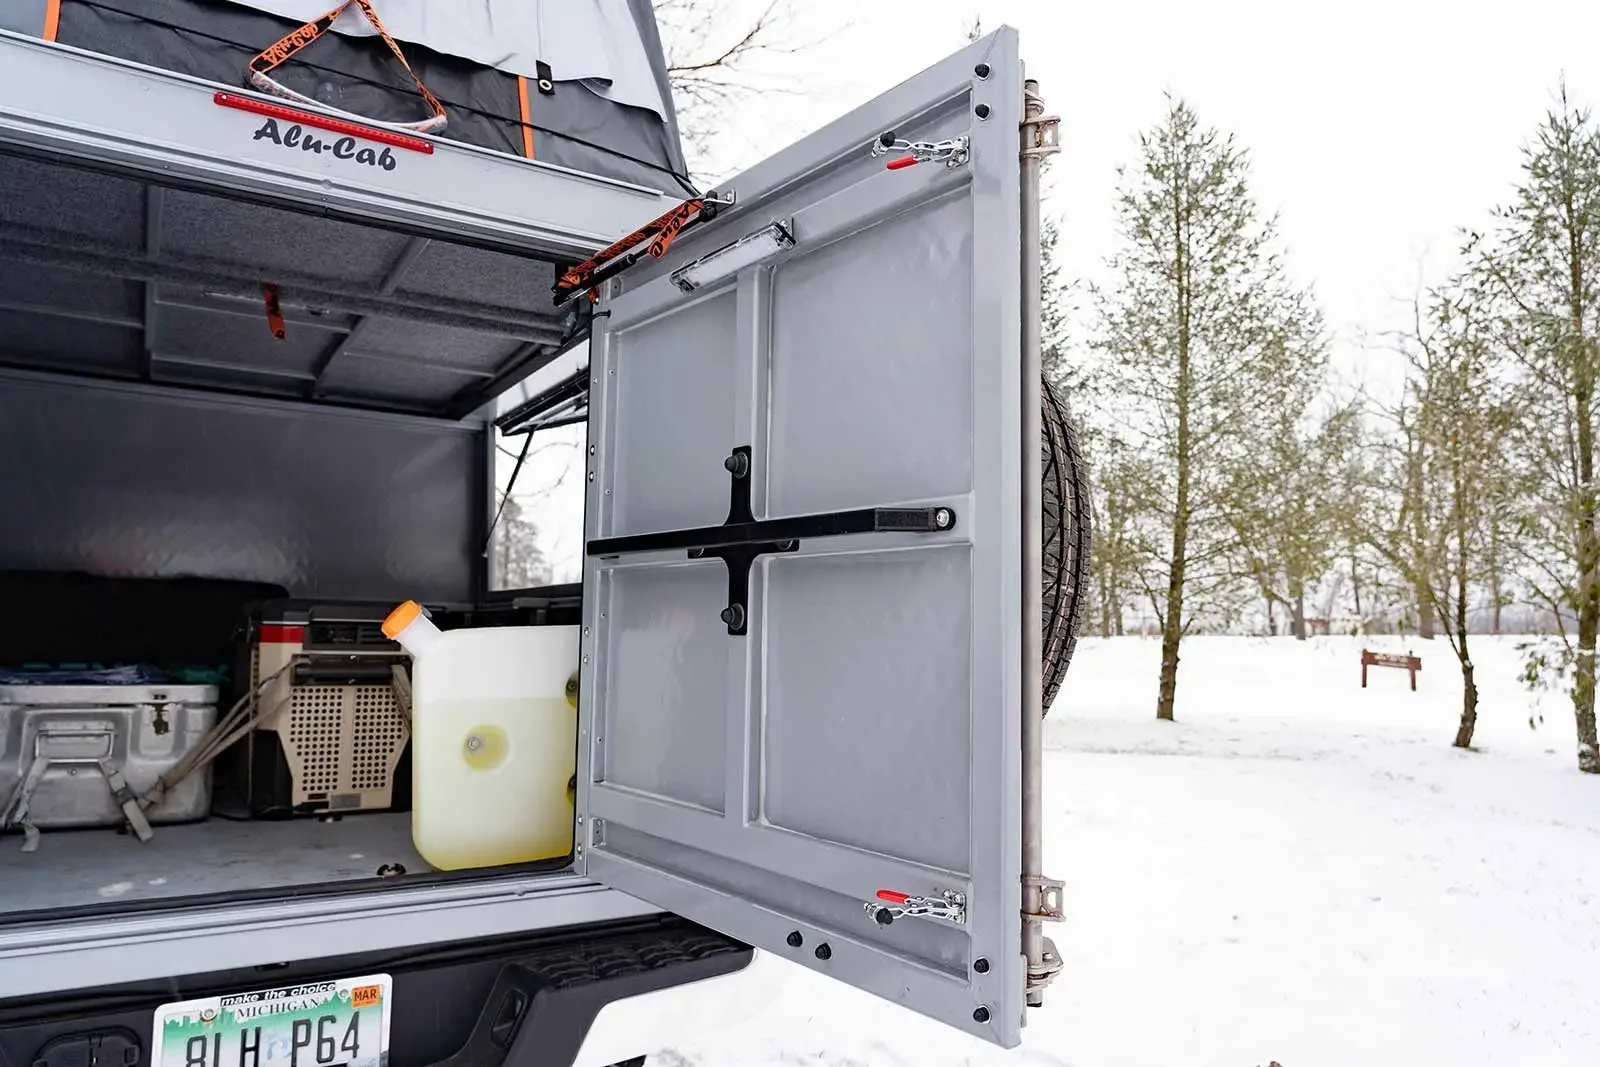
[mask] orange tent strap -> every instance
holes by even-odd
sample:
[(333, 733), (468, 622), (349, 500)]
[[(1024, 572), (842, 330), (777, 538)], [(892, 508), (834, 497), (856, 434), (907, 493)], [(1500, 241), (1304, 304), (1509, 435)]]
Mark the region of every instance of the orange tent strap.
[(44, 40), (53, 42), (57, 40), (59, 25), (61, 0), (47, 0), (42, 36)]
[(523, 153), (529, 159), (535, 158), (533, 130), (531, 123), (531, 112), (528, 91), (527, 79), (519, 75), (517, 79)]

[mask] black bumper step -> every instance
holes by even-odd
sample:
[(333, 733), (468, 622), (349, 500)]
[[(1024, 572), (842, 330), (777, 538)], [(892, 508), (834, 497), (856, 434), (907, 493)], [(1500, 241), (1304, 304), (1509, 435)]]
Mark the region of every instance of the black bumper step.
[(740, 971), (754, 957), (751, 948), (674, 916), (569, 930), (540, 936), (429, 947), (404, 953), (373, 954), (162, 980), (0, 1004), (0, 1067), (146, 1067), (155, 1009), (165, 1003), (263, 987), (380, 972), (391, 974), (396, 1008), (392, 1016), (387, 1067), (565, 1067), (574, 1061), (599, 1010), (612, 1001)]

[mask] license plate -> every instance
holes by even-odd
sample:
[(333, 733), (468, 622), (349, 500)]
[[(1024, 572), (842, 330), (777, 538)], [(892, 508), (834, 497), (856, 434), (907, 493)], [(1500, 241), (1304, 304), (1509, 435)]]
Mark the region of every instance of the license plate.
[(392, 981), (387, 974), (302, 984), (162, 1005), (156, 1012), (150, 1067), (387, 1067)]

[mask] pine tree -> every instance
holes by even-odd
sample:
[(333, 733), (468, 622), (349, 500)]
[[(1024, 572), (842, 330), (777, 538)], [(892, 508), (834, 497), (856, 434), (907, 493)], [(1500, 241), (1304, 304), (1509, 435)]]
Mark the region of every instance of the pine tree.
[(1155, 128), (1141, 136), (1138, 168), (1122, 170), (1117, 207), (1123, 246), (1110, 263), (1116, 282), (1096, 295), (1099, 325), (1095, 346), (1101, 357), (1099, 392), (1107, 419), (1150, 480), (1147, 515), (1161, 527), (1160, 546), (1145, 559), (1138, 578), (1162, 627), (1162, 651), (1156, 717), (1173, 719), (1181, 640), (1199, 618), (1238, 610), (1237, 545), (1230, 516), (1231, 471), (1263, 441), (1276, 414), (1292, 403), (1294, 350), (1313, 314), (1310, 299), (1290, 286), (1275, 250), (1275, 223), (1261, 214), (1249, 189), (1249, 157), (1232, 139), (1202, 125), (1186, 103), (1169, 99), (1167, 113)]
[(522, 507), (514, 496), (506, 497), (491, 543), (491, 588), (498, 590), (528, 589), (550, 583), (551, 571), (540, 546), (537, 524), (525, 516)]

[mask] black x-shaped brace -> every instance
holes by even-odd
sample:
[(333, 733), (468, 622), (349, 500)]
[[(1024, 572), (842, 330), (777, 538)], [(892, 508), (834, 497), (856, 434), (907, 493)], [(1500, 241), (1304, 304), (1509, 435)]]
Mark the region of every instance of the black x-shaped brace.
[(650, 552), (685, 550), (689, 559), (718, 558), (724, 562), (728, 576), (728, 603), (721, 615), (731, 636), (747, 635), (750, 569), (757, 558), (764, 555), (797, 552), (803, 539), (878, 532), (945, 532), (955, 527), (957, 514), (949, 507), (866, 508), (779, 519), (755, 520), (751, 502), (751, 447), (739, 446), (723, 463), (731, 478), (729, 514), (725, 522), (719, 526), (591, 540), (585, 549), (589, 556), (610, 557)]

